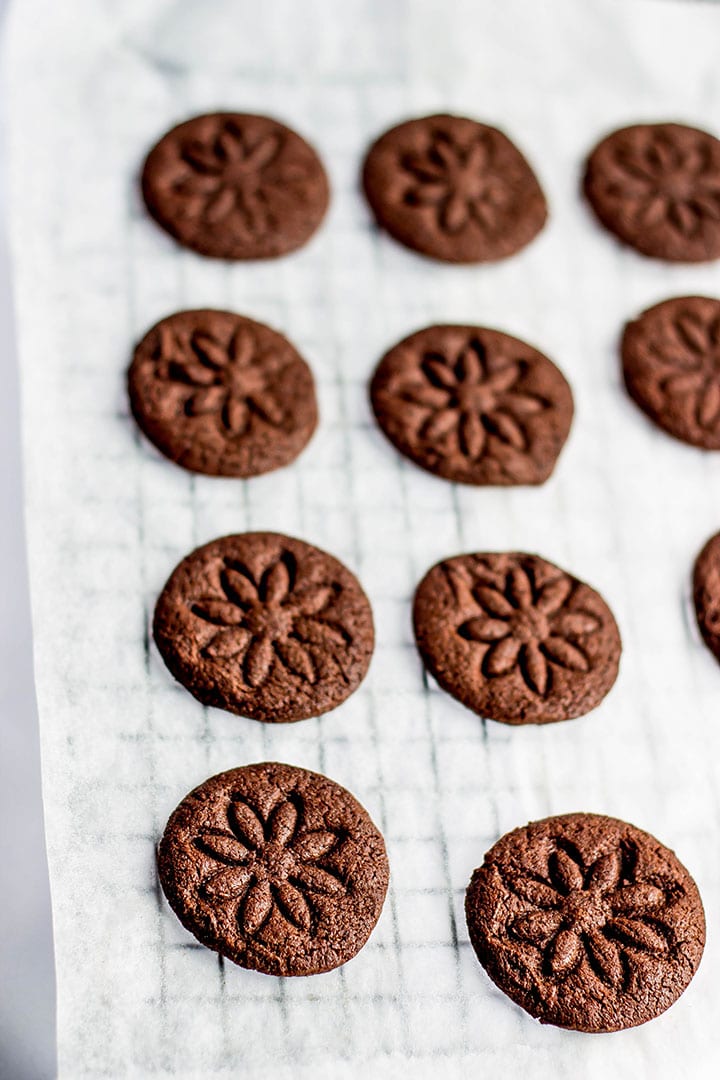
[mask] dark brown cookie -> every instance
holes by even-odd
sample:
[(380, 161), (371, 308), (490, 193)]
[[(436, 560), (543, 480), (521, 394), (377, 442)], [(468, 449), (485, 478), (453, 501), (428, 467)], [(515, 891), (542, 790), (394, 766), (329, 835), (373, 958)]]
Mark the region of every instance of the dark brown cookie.
[(695, 562), (693, 576), (693, 587), (694, 603), (698, 626), (706, 644), (720, 663), (720, 533), (710, 538), (701, 551)]
[(651, 307), (625, 327), (621, 348), (623, 371), (626, 386), (632, 398), (655, 423), (676, 438), (705, 449), (720, 450), (720, 301), (701, 297), (681, 297), (668, 300)]
[(505, 834), (487, 854), (483, 865), (474, 871), (466, 896), (466, 916), (471, 942), (488, 975), (504, 993), (541, 1022), (585, 1032), (609, 1032), (640, 1025), (665, 1011), (684, 991), (698, 968), (705, 943), (705, 919), (701, 899), (694, 881), (675, 855), (650, 835), (619, 820), (595, 814), (578, 813), (547, 818)]
[(588, 585), (538, 556), (520, 553), (480, 554), (452, 557), (433, 566), (416, 589), (413, 616), (416, 643), (426, 666), (442, 688), (480, 716), (511, 724), (546, 723), (576, 718), (595, 708), (616, 682), (622, 643), (615, 620), (603, 598)]
[(674, 262), (702, 262), (720, 258), (720, 141), (705, 131), (673, 123), (635, 125), (614, 132), (601, 141), (588, 158), (584, 180), (584, 192), (599, 221), (618, 238), (644, 255)]
[(226, 311), (197, 310), (175, 313), (155, 325), (137, 346), (127, 377), (132, 411), (143, 432), (167, 457), (189, 470), (217, 476), (253, 477), (291, 463), (307, 444), (317, 425), (317, 410), (312, 372), (287, 338), (263, 324)]
[(295, 132), (275, 120), (266, 117), (237, 113), (218, 113), (195, 117), (171, 129), (148, 154), (142, 174), (142, 192), (147, 208), (156, 221), (180, 243), (204, 255), (234, 260), (263, 259), (284, 255), (304, 245), (320, 225), (329, 203), (329, 186), (322, 163), (310, 145)]
[(541, 231), (548, 214), (544, 195), (525, 157), (501, 131), (470, 119), (446, 115), (435, 115), (402, 123), (382, 135), (369, 150), (363, 167), (363, 184), (366, 196), (379, 225), (405, 246), (442, 261), (457, 263), (479, 263), (507, 258), (526, 246)]
[(303, 769), (276, 763), (262, 763), (234, 769), (210, 778), (184, 798), (169, 819), (158, 852), (159, 875), (166, 897), (182, 924), (204, 944), (243, 967), (281, 976), (313, 975), (346, 964), (363, 947), (380, 916), (388, 884), (389, 870), (383, 838), (365, 810), (347, 790), (324, 776)]
[(170, 672), (201, 702), (265, 722), (291, 722), (319, 715), (336, 707), (356, 689), (366, 674), (374, 646), (373, 620), (369, 602), (355, 576), (335, 558), (307, 543), (274, 533), (258, 532), (220, 538), (195, 550), (176, 567), (162, 591), (155, 609), (153, 631), (158, 648)]
[(424, 469), (449, 480), (478, 485), (540, 484), (550, 476), (569, 432), (574, 411), (571, 389), (559, 369), (534, 347), (499, 331), (469, 326), (433, 326), (414, 333), (392, 348), (382, 359), (373, 377), (370, 390), (373, 409), (381, 428), (398, 450)]

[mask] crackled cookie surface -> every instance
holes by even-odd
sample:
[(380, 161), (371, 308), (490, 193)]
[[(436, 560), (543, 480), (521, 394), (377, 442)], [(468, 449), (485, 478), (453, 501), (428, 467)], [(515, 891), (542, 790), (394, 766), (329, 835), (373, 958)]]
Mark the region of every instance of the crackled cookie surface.
[(612, 687), (618, 671), (622, 643), (615, 620), (603, 598), (590, 586), (546, 560), (526, 553), (476, 554), (443, 559), (426, 574), (416, 590), (413, 613), (416, 642), (425, 665), (443, 689), (481, 716), (510, 724), (547, 723), (579, 717), (596, 707)]
[(298, 134), (276, 120), (263, 116), (235, 113), (217, 113), (195, 117), (171, 129), (149, 153), (142, 172), (142, 192), (148, 210), (155, 220), (180, 243), (204, 255), (233, 260), (270, 258), (286, 254), (304, 245), (323, 220), (329, 201), (329, 186), (322, 163), (313, 148)]
[(543, 227), (548, 213), (545, 198), (531, 167), (514, 144), (500, 130), (464, 117), (435, 115), (402, 123), (386, 132), (370, 148), (363, 167), (363, 185), (368, 202), (380, 226), (406, 246), (442, 261), (464, 263), (494, 261), (510, 256), (528, 244)]
[(380, 916), (387, 888), (389, 871), (383, 838), (365, 810), (347, 790), (323, 775), (273, 762), (236, 768), (208, 779), (185, 798), (169, 818), (158, 852), (159, 876), (167, 899), (183, 925), (203, 943), (241, 966), (270, 974), (288, 976), (309, 975), (327, 971), (347, 962), (362, 948)]
[(336, 707), (357, 688), (367, 671), (374, 645), (374, 630), (370, 604), (355, 576), (335, 558), (305, 542), (278, 534), (262, 532), (228, 536), (206, 544), (188, 555), (172, 573), (157, 602), (152, 630), (159, 650), (172, 675), (203, 703), (266, 722), (289, 722), (319, 715)]
[(600, 815), (579, 813), (543, 819), (506, 834), (489, 851), (482, 866), (474, 872), (466, 895), (466, 918), (472, 946), (491, 979), (520, 1006), (542, 1022), (586, 1032), (610, 1032), (641, 1024), (664, 1012), (685, 990), (700, 963), (705, 941), (705, 918), (696, 884), (675, 855), (652, 836), (622, 821)]

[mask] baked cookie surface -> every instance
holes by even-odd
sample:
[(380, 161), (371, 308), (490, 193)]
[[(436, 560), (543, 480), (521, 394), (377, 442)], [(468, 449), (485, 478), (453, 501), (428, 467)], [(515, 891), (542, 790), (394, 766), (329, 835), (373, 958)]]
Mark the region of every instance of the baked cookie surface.
[(693, 572), (693, 597), (698, 627), (707, 646), (720, 663), (720, 533), (710, 538), (697, 557)]
[(598, 144), (588, 158), (583, 184), (585, 194), (598, 220), (621, 241), (647, 256), (673, 262), (703, 262), (720, 258), (720, 141), (705, 131), (675, 123), (633, 125), (613, 132)]
[(253, 477), (290, 464), (306, 446), (317, 426), (318, 416), (313, 376), (306, 362), (284, 336), (264, 324), (230, 312), (204, 309), (173, 313), (150, 329), (137, 346), (127, 377), (132, 412), (143, 433), (166, 457), (188, 470), (215, 476)]
[(378, 224), (403, 245), (438, 260), (456, 263), (476, 263), (503, 259), (521, 250), (540, 232), (547, 218), (547, 203), (531, 167), (516, 146), (498, 129), (471, 119), (448, 115), (436, 115), (403, 122), (383, 134), (369, 149), (363, 167), (363, 188)]
[(343, 965), (362, 948), (380, 916), (387, 888), (389, 871), (383, 838), (362, 806), (345, 788), (318, 773), (278, 763), (261, 763), (234, 769), (210, 778), (185, 797), (169, 819), (158, 849), (159, 877), (167, 899), (183, 925), (205, 945), (243, 967), (274, 975), (295, 976), (316, 974)]
[(574, 410), (572, 392), (563, 374), (549, 359), (532, 346), (503, 332), (476, 326), (436, 325), (415, 332), (390, 349), (378, 364), (370, 386), (371, 405), (382, 431), (399, 451), (426, 470), (445, 479), (475, 485), (510, 485), (541, 484), (551, 475), (570, 430)]
[(448, 558), (431, 568), (417, 587), (412, 611), (416, 642), (424, 664), (443, 689), (480, 716), (509, 724), (548, 723), (576, 718), (594, 709), (609, 692), (617, 676), (621, 651), (620, 633), (610, 608), (596, 590), (543, 558), (523, 553), (481, 553)]
[(221, 538), (196, 549), (175, 568), (158, 599), (154, 613), (153, 634), (162, 657), (173, 676), (201, 702), (251, 718), (274, 723), (296, 721), (325, 713), (340, 704), (357, 688), (367, 672), (374, 645), (374, 626), (369, 602), (356, 577), (334, 557), (302, 541), (275, 533), (255, 532)]
[(238, 113), (219, 113), (197, 116), (178, 125), (165, 134), (147, 156), (142, 173), (141, 184), (144, 201), (152, 217), (182, 245), (206, 256), (231, 260), (264, 259), (284, 255), (304, 245), (320, 225), (329, 204), (329, 185), (323, 165), (313, 148), (293, 130), (269, 117)]
[(623, 376), (628, 392), (635, 402), (654, 423), (671, 435), (694, 446), (708, 450), (720, 450), (720, 300), (691, 296), (668, 299), (648, 309), (625, 327), (621, 347)]
[(627, 823), (601, 815), (578, 813), (544, 819), (507, 833), (489, 851), (482, 866), (474, 871), (466, 896), (466, 918), (472, 946), (491, 979), (515, 1002), (542, 1022), (586, 1032), (608, 1032), (636, 1026), (662, 1013), (682, 994), (698, 968), (705, 943), (705, 919), (701, 899), (692, 877), (672, 852), (647, 833)]

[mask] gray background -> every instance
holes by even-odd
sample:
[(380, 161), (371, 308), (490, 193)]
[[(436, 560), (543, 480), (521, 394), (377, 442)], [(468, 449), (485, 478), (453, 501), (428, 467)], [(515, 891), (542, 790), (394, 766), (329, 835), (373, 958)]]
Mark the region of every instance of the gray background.
[[(22, 491), (17, 368), (13, 328), (10, 273), (6, 236), (5, 191), (5, 119), (2, 108), (7, 96), (0, 92), (0, 362), (3, 390), (0, 401), (0, 1076), (5, 1080), (42, 1080), (55, 1074), (54, 987), (51, 922), (41, 803), (38, 732), (32, 669), (31, 635), (22, 508)], [(0, 0), (0, 37), (4, 28), (5, 2)]]

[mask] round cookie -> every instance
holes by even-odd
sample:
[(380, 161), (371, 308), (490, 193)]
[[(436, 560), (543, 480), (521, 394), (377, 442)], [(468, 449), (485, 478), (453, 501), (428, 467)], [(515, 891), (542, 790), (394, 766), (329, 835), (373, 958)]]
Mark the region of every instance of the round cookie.
[(583, 1032), (609, 1032), (637, 1026), (663, 1013), (682, 994), (698, 968), (705, 943), (705, 918), (701, 899), (694, 881), (675, 855), (650, 835), (622, 821), (595, 814), (577, 813), (547, 818), (505, 834), (486, 855), (483, 865), (474, 871), (466, 896), (466, 917), (471, 943), (488, 975), (504, 993), (539, 1021)]
[(698, 627), (707, 646), (720, 663), (720, 533), (710, 538), (697, 557), (693, 573), (693, 597)]
[(611, 689), (618, 671), (622, 643), (615, 620), (603, 598), (591, 587), (539, 556), (521, 553), (477, 554), (455, 556), (433, 566), (418, 585), (414, 598), (413, 619), (416, 642), (424, 664), (442, 688), (480, 716), (510, 724), (541, 724), (572, 719), (593, 710)]
[(371, 146), (364, 163), (362, 179), (365, 194), (379, 225), (405, 246), (439, 260), (454, 263), (476, 263), (494, 261), (513, 255), (527, 245), (541, 230), (547, 218), (546, 200), (531, 167), (514, 144), (500, 130), (464, 117), (436, 115), (405, 122), (387, 131)]
[(625, 326), (621, 347), (623, 374), (628, 393), (650, 419), (671, 435), (694, 446), (709, 450), (720, 450), (720, 300), (701, 297), (680, 297), (670, 299), (651, 307)]
[(186, 469), (214, 476), (252, 477), (289, 464), (297, 457), (314, 433), (318, 420), (313, 376), (308, 366), (288, 339), (265, 325), (236, 314), (215, 309), (177, 312), (154, 325), (137, 345), (127, 378), (132, 413), (143, 432), (163, 454)]
[(304, 245), (322, 222), (329, 202), (329, 184), (319, 156), (303, 138), (281, 123), (267, 117), (238, 113), (218, 113), (194, 117), (168, 131), (150, 152), (144, 164), (141, 183), (143, 198), (152, 217), (181, 244), (203, 255), (231, 260), (264, 259), (284, 255)]
[(158, 870), (164, 894), (181, 922), (200, 942), (243, 967), (279, 976), (303, 976), (328, 971), (345, 963), (361, 950), (380, 916), (387, 889), (389, 870), (383, 838), (365, 810), (347, 790), (324, 776), (303, 769), (276, 763), (263, 763), (233, 769), (210, 778), (185, 797), (169, 819), (158, 850)]
[(541, 484), (550, 476), (569, 432), (574, 413), (571, 389), (559, 369), (537, 349), (502, 332), (481, 327), (441, 325), (420, 330), (395, 345), (381, 360), (372, 379), (370, 393), (372, 406), (381, 429), (399, 451), (430, 473), (453, 481), (477, 485)]
[(720, 258), (720, 141), (705, 131), (674, 123), (633, 125), (614, 132), (601, 141), (589, 156), (583, 183), (585, 194), (599, 221), (621, 241), (647, 256), (673, 262), (702, 262)]
[(370, 603), (354, 575), (334, 557), (302, 541), (270, 532), (255, 532), (220, 538), (195, 550), (174, 569), (156, 604), (153, 625), (154, 640), (171, 674), (202, 703), (265, 722), (291, 722), (319, 715), (336, 707), (358, 687), (367, 672), (374, 645), (374, 628)]

